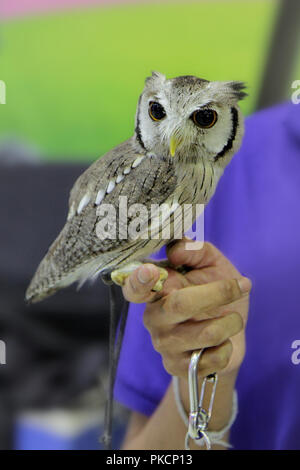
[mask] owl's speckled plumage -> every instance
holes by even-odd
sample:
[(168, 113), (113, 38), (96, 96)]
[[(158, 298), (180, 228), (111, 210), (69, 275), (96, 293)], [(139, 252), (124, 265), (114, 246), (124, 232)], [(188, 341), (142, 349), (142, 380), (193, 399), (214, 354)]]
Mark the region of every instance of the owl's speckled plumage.
[[(76, 281), (82, 281), (104, 271), (106, 272), (125, 265), (130, 261), (143, 259), (168, 242), (168, 240), (148, 239), (119, 239), (118, 234), (115, 239), (100, 240), (96, 233), (96, 227), (100, 219), (97, 210), (101, 204), (111, 204), (117, 209), (120, 196), (127, 196), (129, 206), (135, 203), (143, 204), (148, 208), (153, 204), (206, 204), (212, 196), (222, 172), (240, 146), (243, 133), (243, 119), (237, 103), (244, 95), (242, 82), (211, 82), (191, 76), (185, 76), (167, 80), (164, 75), (154, 72), (146, 81), (144, 90), (139, 99), (136, 117), (136, 126), (134, 136), (118, 146), (96, 161), (78, 178), (70, 194), (68, 219), (62, 231), (49, 249), (41, 263), (26, 293), (26, 299), (30, 301), (39, 301), (60, 289)], [(214, 109), (218, 117), (216, 124), (208, 129), (200, 129), (190, 118), (193, 112), (199, 109)], [(165, 118), (158, 122), (153, 121), (148, 114), (149, 102), (158, 102), (166, 112)], [(176, 137), (177, 148), (173, 158), (170, 154), (170, 138)], [(146, 227), (149, 220), (144, 220)]]

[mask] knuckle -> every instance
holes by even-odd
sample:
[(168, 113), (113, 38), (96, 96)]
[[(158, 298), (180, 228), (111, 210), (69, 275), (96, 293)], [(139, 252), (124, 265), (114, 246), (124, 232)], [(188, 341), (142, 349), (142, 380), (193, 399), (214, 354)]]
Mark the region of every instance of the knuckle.
[(151, 335), (154, 349), (158, 352), (163, 353), (167, 352), (168, 350), (168, 343), (167, 336), (163, 333), (160, 331), (156, 331), (154, 332), (152, 331)]
[(169, 331), (165, 338), (165, 346), (167, 350), (173, 353), (175, 353), (186, 350), (189, 344), (189, 342), (190, 336), (187, 337), (187, 333), (184, 331), (177, 330), (176, 327)]
[(191, 335), (187, 336), (186, 332), (180, 333), (175, 330), (174, 332), (169, 334), (168, 341), (168, 347), (170, 350), (178, 352), (187, 350), (189, 348), (190, 336)]
[(165, 305), (165, 309), (170, 312), (175, 314), (179, 314), (182, 310), (182, 302), (181, 295), (177, 293), (179, 292), (177, 291), (172, 291), (174, 292), (170, 293), (166, 301)]
[(212, 356), (211, 361), (213, 366), (218, 369), (224, 369), (228, 364), (231, 356), (223, 352), (225, 351), (220, 351)]
[(181, 346), (182, 342), (178, 339), (178, 335), (175, 334), (168, 330), (157, 330), (151, 333), (153, 344), (156, 350), (163, 354), (171, 355), (173, 357), (181, 351)]
[(220, 368), (222, 369), (226, 368), (229, 363), (230, 357), (230, 355), (228, 354), (224, 355), (221, 356), (220, 364)]
[(234, 331), (233, 335), (237, 334), (238, 333), (243, 330), (244, 326), (244, 322), (242, 317), (239, 313), (235, 312), (232, 315), (232, 320), (234, 324)]
[(220, 342), (222, 338), (222, 332), (218, 325), (214, 324), (211, 324), (203, 329), (201, 334), (201, 338), (204, 344), (208, 346), (213, 346), (220, 343)]
[(174, 353), (177, 349), (176, 344), (177, 346), (177, 342), (176, 337), (175, 337), (168, 332), (167, 334), (165, 333), (160, 335), (161, 339), (161, 349), (162, 351), (166, 351), (169, 353)]
[(229, 280), (224, 280), (220, 285), (220, 291), (222, 299), (226, 302), (229, 303), (235, 299), (235, 294), (236, 290), (235, 285), (235, 281)]
[(232, 344), (230, 340), (227, 340), (221, 350), (220, 367), (222, 369), (226, 368), (228, 365), (229, 364), (233, 349), (233, 348)]

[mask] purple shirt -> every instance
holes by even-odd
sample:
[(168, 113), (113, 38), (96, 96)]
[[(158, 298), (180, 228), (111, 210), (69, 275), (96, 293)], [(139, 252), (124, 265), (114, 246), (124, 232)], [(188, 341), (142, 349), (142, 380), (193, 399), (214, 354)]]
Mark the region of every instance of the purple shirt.
[[(247, 353), (239, 373), (237, 384), (239, 403), (239, 413), (231, 434), (231, 442), (235, 449), (300, 449), (300, 365), (292, 345), (293, 341), (300, 340), (300, 120), (300, 105), (282, 104), (256, 114), (246, 120), (246, 130), (242, 148), (225, 171), (216, 192), (205, 213), (205, 237), (219, 248), (243, 274), (253, 281), (249, 318), (246, 331)], [(153, 348), (150, 335), (142, 324), (144, 305), (131, 305), (119, 366), (115, 390), (115, 398), (130, 408), (146, 415), (151, 415), (163, 397), (170, 382), (170, 376), (163, 367), (161, 357)]]

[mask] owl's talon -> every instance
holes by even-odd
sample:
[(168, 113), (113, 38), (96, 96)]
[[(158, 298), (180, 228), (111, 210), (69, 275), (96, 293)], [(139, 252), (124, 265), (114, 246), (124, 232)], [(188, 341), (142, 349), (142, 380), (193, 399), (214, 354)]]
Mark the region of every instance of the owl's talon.
[(111, 273), (111, 280), (116, 284), (120, 286), (123, 286), (125, 283), (126, 277), (128, 277), (128, 274), (124, 273), (121, 273), (116, 270)]
[(111, 272), (110, 276), (112, 281), (116, 284), (122, 287), (125, 283), (126, 278), (137, 268), (143, 264), (140, 262), (132, 262)]
[(162, 268), (158, 268), (160, 272), (160, 276), (158, 280), (154, 286), (153, 285), (152, 291), (157, 292), (161, 291), (163, 289), (163, 285), (168, 276), (168, 272), (166, 269)]

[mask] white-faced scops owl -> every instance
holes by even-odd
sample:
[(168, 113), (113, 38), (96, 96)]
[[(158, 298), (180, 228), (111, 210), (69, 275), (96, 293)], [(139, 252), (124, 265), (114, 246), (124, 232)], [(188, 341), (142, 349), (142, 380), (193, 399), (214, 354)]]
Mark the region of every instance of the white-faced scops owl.
[[(184, 76), (168, 79), (161, 73), (153, 72), (151, 77), (146, 79), (144, 89), (139, 99), (136, 114), (134, 135), (93, 163), (76, 181), (70, 195), (68, 217), (65, 225), (41, 262), (26, 293), (26, 300), (36, 302), (77, 281), (81, 283), (98, 275), (109, 277), (117, 284), (122, 284), (127, 275), (151, 254), (174, 239), (175, 226), (178, 239), (178, 211), (185, 205), (207, 204), (214, 193), (220, 177), (240, 145), (243, 133), (243, 118), (237, 102), (246, 96), (243, 82), (227, 81), (210, 81), (192, 76)], [(161, 277), (155, 289), (161, 288), (167, 272), (161, 267)], [(169, 225), (169, 235), (162, 237), (167, 220)], [(130, 224), (139, 226), (139, 230), (134, 231), (127, 230)], [(134, 220), (137, 215), (133, 209), (138, 206), (138, 225)], [(151, 209), (162, 206), (165, 210), (156, 212)], [(109, 208), (113, 209), (108, 218)], [(192, 210), (192, 220), (196, 216)]]

